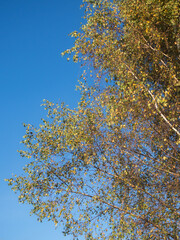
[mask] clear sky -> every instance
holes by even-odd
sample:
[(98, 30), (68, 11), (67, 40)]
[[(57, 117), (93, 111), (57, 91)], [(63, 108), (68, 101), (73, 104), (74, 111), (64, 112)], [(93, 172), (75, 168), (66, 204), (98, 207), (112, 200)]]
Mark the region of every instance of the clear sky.
[(53, 224), (47, 222), (39, 223), (34, 216), (29, 216), (29, 206), (18, 203), (17, 196), (10, 189), (4, 179), (11, 177), (12, 173), (17, 174), (22, 174), (22, 168), (26, 163), (25, 159), (20, 158), (16, 150), (21, 149), (20, 141), (25, 133), (22, 123), (30, 123), (36, 125), (40, 124), (40, 119), (46, 115), (41, 106), (43, 99), (47, 99), (54, 102), (65, 102), (72, 107), (76, 106), (79, 97), (75, 89), (76, 84), (81, 72), (79, 65), (71, 62), (67, 62), (65, 57), (61, 57), (60, 53), (73, 45), (73, 39), (67, 35), (73, 31), (79, 29), (83, 10), (80, 10), (81, 0), (0, 0), (0, 101), (1, 105), (0, 120), (0, 203), (0, 240), (68, 240), (73, 238), (62, 236), (60, 228), (55, 229)]

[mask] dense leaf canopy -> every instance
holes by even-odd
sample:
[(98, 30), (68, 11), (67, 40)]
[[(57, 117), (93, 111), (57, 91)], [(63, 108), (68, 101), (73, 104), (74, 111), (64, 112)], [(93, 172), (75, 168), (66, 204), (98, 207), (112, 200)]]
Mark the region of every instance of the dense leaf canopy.
[(20, 202), (26, 202), (32, 205), (32, 213), (36, 214), (40, 221), (44, 219), (52, 220), (56, 225), (62, 222), (65, 234), (72, 234), (75, 240), (81, 235), (86, 239), (179, 239), (180, 223), (180, 192), (180, 162), (178, 145), (180, 134), (178, 130), (180, 58), (179, 2), (175, 0), (114, 0), (84, 1), (86, 23), (81, 28), (79, 32), (75, 31), (71, 34), (75, 39), (74, 47), (62, 54), (68, 53), (76, 61), (81, 62), (84, 71), (78, 87), (82, 97), (76, 109), (70, 109), (63, 104), (57, 105), (45, 100), (44, 106), (48, 113), (48, 117), (38, 128), (26, 124), (26, 133), (23, 142), (27, 150), (20, 151), (21, 156), (30, 159), (24, 169), (24, 176), (16, 176), (8, 180), (13, 189), (18, 192)]

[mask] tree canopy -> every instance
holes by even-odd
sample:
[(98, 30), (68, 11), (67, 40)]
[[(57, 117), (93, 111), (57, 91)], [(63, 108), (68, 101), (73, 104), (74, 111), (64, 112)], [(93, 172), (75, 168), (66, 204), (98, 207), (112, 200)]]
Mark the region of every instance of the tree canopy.
[(64, 234), (72, 234), (74, 240), (82, 235), (86, 239), (173, 239), (179, 239), (180, 225), (180, 191), (180, 162), (178, 145), (180, 136), (178, 118), (179, 112), (180, 40), (179, 0), (112, 0), (96, 0), (84, 2), (86, 24), (82, 25), (79, 32), (75, 31), (71, 34), (75, 39), (74, 48), (66, 50), (63, 54), (70, 54), (75, 62), (80, 61), (84, 70), (78, 87), (81, 93), (81, 99), (76, 109), (71, 109), (63, 104), (59, 105), (45, 100), (44, 106), (48, 113), (48, 117), (42, 121), (39, 127), (35, 127), (29, 124), (25, 126), (27, 131), (22, 142), (27, 149), (20, 151), (21, 156), (29, 159), (24, 169), (25, 175), (7, 179), (13, 190), (19, 193), (19, 201), (32, 204), (32, 213), (36, 214), (39, 220), (47, 219), (64, 227)]

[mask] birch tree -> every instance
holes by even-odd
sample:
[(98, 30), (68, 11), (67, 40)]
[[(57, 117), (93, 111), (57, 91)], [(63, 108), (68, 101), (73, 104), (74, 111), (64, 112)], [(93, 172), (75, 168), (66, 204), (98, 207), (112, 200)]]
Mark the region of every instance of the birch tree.
[(180, 175), (179, 171), (180, 163), (178, 143), (180, 134), (178, 126), (179, 102), (178, 96), (179, 90), (180, 59), (179, 54), (179, 4), (177, 0), (130, 0), (100, 0), (98, 1), (85, 1), (83, 5), (85, 12), (86, 23), (82, 26), (79, 32), (75, 31), (71, 34), (75, 39), (74, 47), (62, 53), (71, 55), (75, 62), (80, 61), (84, 70), (78, 87), (81, 94), (81, 100), (75, 109), (45, 101), (44, 106), (47, 111), (47, 119), (43, 120), (39, 127), (26, 125), (26, 132), (23, 142), (27, 150), (20, 151), (21, 156), (27, 159), (27, 164), (24, 169), (24, 175), (11, 177), (8, 181), (14, 191), (18, 192), (20, 202), (32, 204), (32, 213), (37, 215), (39, 220), (48, 219), (63, 228), (64, 234), (72, 234), (74, 240), (81, 236), (85, 239), (172, 239), (179, 239), (180, 226), (179, 221), (179, 185)]

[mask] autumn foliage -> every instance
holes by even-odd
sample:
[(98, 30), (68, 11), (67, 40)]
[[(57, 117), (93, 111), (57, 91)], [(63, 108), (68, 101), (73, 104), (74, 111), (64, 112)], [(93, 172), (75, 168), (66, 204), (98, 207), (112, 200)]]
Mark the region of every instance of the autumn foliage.
[(75, 39), (74, 47), (62, 53), (71, 55), (75, 62), (80, 61), (84, 70), (78, 87), (81, 93), (81, 100), (76, 109), (70, 109), (64, 105), (60, 105), (45, 101), (44, 106), (48, 113), (48, 118), (37, 128), (26, 124), (26, 133), (23, 142), (27, 150), (20, 152), (21, 156), (29, 159), (24, 169), (24, 176), (16, 176), (8, 180), (13, 189), (18, 192), (20, 202), (26, 202), (32, 205), (32, 213), (36, 214), (39, 220), (47, 219), (64, 227), (64, 234), (72, 234), (73, 240), (82, 235), (84, 239), (160, 239), (179, 239), (180, 225), (180, 191), (180, 160), (178, 147), (180, 134), (178, 126), (179, 107), (180, 47), (180, 35), (179, 2), (175, 0), (113, 0), (101, 0), (97, 1), (85, 1), (84, 6), (86, 23), (81, 28), (79, 32), (75, 31), (71, 34)]

